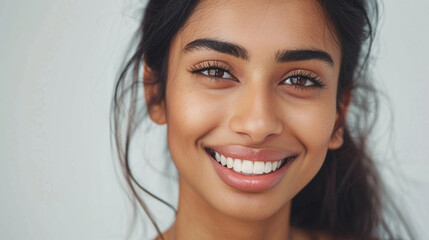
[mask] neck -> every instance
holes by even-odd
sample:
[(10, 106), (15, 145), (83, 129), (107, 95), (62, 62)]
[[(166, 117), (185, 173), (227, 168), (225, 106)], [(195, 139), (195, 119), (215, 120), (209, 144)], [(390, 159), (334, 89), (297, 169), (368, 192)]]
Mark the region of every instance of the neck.
[(179, 183), (180, 189), (178, 210), (175, 222), (165, 235), (166, 238), (171, 240), (194, 239), (205, 239), (209, 240), (214, 239), (258, 240), (262, 239), (266, 240), (279, 239), (289, 240), (290, 230), (289, 222), (290, 214), (290, 202), (286, 204), (273, 215), (267, 218), (259, 220), (249, 220), (233, 217), (220, 212), (214, 208), (197, 194), (186, 184), (180, 178)]

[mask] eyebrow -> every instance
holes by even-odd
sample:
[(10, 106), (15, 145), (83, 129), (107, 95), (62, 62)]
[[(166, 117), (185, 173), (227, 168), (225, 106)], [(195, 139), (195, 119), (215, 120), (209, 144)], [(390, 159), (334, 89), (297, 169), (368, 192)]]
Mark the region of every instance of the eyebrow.
[(244, 47), (232, 43), (220, 41), (218, 40), (210, 39), (204, 38), (206, 39), (198, 39), (193, 41), (189, 43), (184, 47), (184, 51), (187, 52), (191, 52), (195, 50), (201, 49), (205, 49), (212, 50), (234, 56), (243, 59), (247, 61), (249, 59), (247, 51)]
[(300, 61), (311, 60), (315, 59), (316, 60), (320, 60), (325, 62), (332, 66), (334, 63), (333, 59), (330, 54), (324, 51), (318, 50), (313, 50), (301, 49), (299, 50), (289, 50), (281, 51), (277, 52), (276, 57), (276, 62), (283, 63), (281, 62)]
[[(233, 43), (216, 40), (214, 39), (204, 38), (202, 39), (197, 39), (187, 44), (184, 48), (184, 52), (191, 52), (196, 50), (203, 49), (211, 50), (230, 55), (246, 60), (249, 60), (249, 56), (247, 50), (243, 47), (239, 45)], [(279, 51), (276, 53), (275, 60), (278, 63), (300, 61), (313, 60), (320, 60), (325, 62), (332, 66), (334, 63), (333, 59), (330, 54), (321, 50), (299, 49), (297, 50), (289, 50)]]

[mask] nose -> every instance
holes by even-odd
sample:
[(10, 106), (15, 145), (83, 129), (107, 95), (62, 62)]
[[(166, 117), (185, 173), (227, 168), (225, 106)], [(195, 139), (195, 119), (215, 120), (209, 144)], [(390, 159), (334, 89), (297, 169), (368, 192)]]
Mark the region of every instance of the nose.
[(256, 144), (264, 142), (270, 137), (280, 134), (283, 130), (283, 125), (281, 119), (278, 117), (279, 113), (275, 111), (274, 97), (272, 93), (260, 87), (254, 87), (256, 88), (246, 90), (238, 95), (233, 107), (233, 113), (229, 125), (232, 131), (250, 138), (252, 144)]

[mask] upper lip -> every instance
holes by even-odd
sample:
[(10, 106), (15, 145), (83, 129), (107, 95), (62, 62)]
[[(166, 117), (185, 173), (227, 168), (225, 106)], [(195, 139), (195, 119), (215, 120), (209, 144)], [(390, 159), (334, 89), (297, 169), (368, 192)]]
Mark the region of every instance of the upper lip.
[(219, 146), (207, 146), (206, 148), (212, 149), (214, 151), (226, 157), (236, 158), (244, 160), (257, 161), (277, 161), (288, 158), (297, 156), (295, 152), (274, 148), (255, 148), (239, 145), (221, 145)]

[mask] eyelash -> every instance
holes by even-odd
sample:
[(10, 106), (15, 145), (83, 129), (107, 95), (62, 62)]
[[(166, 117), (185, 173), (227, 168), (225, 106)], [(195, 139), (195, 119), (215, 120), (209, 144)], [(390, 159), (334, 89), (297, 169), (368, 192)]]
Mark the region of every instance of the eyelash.
[[(200, 74), (212, 80), (218, 81), (222, 79), (231, 79), (235, 80), (235, 77), (229, 72), (233, 69), (232, 68), (226, 64), (223, 63), (218, 61), (207, 61), (195, 65), (190, 68), (190, 72)], [(207, 75), (202, 72), (206, 71), (210, 71), (211, 70), (223, 71), (231, 76), (230, 78), (226, 78), (211, 76)]]
[[(302, 90), (309, 90), (313, 88), (323, 88), (325, 85), (321, 79), (314, 73), (310, 71), (306, 70), (294, 70), (283, 79), (280, 84), (283, 85), (288, 85), (292, 86), (297, 89)], [(236, 80), (236, 78), (229, 72), (233, 69), (228, 65), (218, 61), (206, 61), (195, 65), (191, 67), (189, 71), (192, 73), (196, 73), (215, 81), (219, 81), (223, 79), (231, 79)], [(230, 78), (225, 78), (212, 76), (202, 73), (205, 71), (209, 71), (211, 70), (219, 70), (224, 72), (230, 75)], [(292, 83), (293, 78), (298, 78), (298, 80), (305, 79), (306, 81), (310, 81), (313, 85), (305, 86), (301, 85)], [(291, 84), (285, 84), (283, 83), (288, 80), (290, 80)]]
[[(325, 85), (321, 79), (314, 73), (310, 71), (306, 70), (295, 70), (293, 71), (281, 81), (282, 86), (283, 85), (288, 85), (292, 86), (297, 89), (302, 90), (308, 90), (312, 88), (323, 88)], [(298, 81), (303, 79), (307, 81), (309, 81), (314, 85), (305, 86), (297, 84), (293, 84), (292, 82), (294, 78), (298, 78)], [(288, 80), (292, 83), (290, 84), (284, 84), (285, 80), (286, 82)]]

